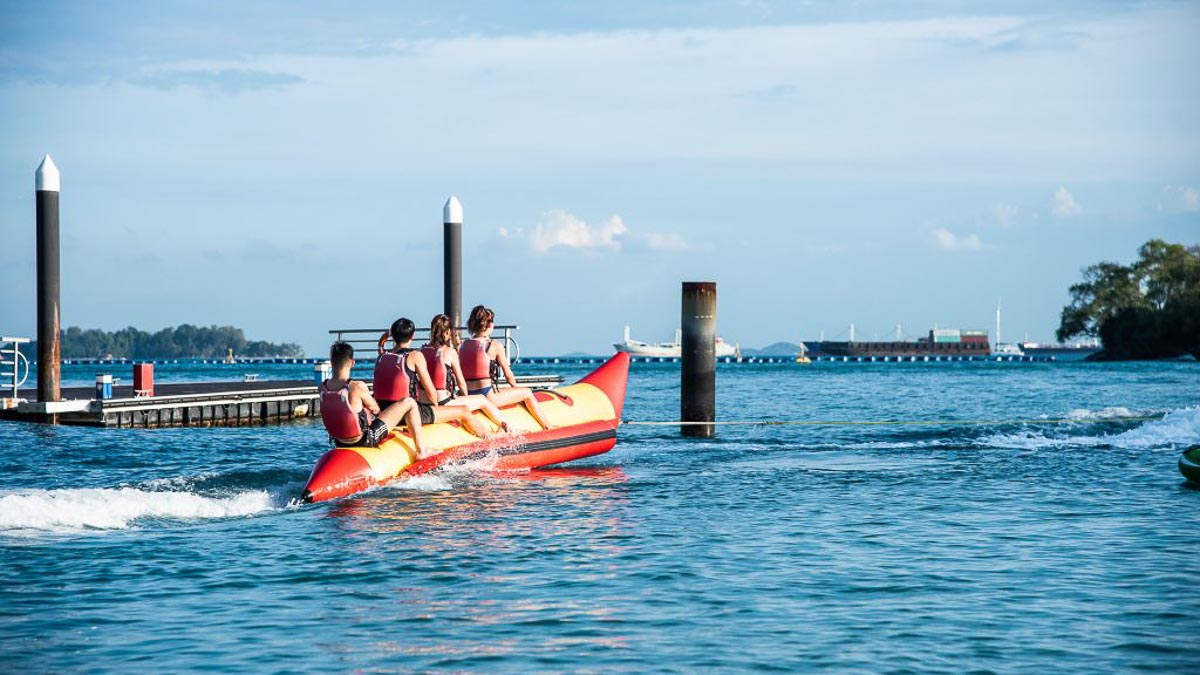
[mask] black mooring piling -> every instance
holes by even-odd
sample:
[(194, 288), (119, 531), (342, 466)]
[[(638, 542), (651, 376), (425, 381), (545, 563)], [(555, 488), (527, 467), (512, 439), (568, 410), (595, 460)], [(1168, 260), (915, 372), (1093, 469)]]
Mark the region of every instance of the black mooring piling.
[[(681, 422), (715, 422), (715, 351), (717, 295), (715, 282), (682, 282), (681, 332)], [(712, 437), (715, 433), (715, 426), (710, 424), (680, 425), (682, 435), (696, 437)]]
[(51, 157), (47, 154), (35, 172), (36, 250), (37, 284), (38, 402), (56, 402), (61, 400), (60, 379), (61, 348), (60, 343), (60, 245), (59, 226), (60, 174)]
[(461, 299), (462, 295), (461, 276), (461, 253), (462, 205), (456, 197), (450, 196), (444, 207), (444, 312), (456, 327), (461, 326)]

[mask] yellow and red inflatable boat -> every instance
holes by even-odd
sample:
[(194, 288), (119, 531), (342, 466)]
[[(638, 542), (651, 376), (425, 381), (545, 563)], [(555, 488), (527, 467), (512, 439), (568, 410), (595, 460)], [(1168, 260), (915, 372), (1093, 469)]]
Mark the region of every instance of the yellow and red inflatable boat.
[[(628, 354), (618, 353), (575, 384), (536, 393), (540, 406), (554, 428), (543, 430), (522, 405), (501, 409), (514, 434), (482, 439), (474, 436), (456, 422), (431, 424), (423, 427), (423, 441), (437, 453), (418, 460), (410, 434), (404, 429), (395, 430), (377, 447), (337, 447), (325, 453), (316, 464), (301, 497), (306, 502), (319, 502), (343, 497), (407, 476), (426, 473), (448, 464), (483, 460), (489, 470), (512, 471), (554, 465), (606, 452), (615, 445), (626, 389), (629, 359)], [(497, 427), (481, 413), (475, 415), (493, 432)]]

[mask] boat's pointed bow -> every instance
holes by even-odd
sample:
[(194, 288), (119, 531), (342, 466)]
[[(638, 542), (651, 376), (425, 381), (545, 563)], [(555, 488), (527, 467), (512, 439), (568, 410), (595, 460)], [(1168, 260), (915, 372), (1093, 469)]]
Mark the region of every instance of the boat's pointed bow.
[(606, 394), (612, 404), (617, 421), (621, 418), (626, 390), (630, 357), (625, 352), (618, 352), (605, 363), (591, 373), (580, 380), (580, 382), (590, 384), (598, 388)]
[(364, 457), (353, 449), (343, 448), (334, 448), (323, 455), (316, 464), (302, 494), (303, 501), (311, 503), (329, 500), (355, 493), (368, 488), (374, 483), (371, 466)]

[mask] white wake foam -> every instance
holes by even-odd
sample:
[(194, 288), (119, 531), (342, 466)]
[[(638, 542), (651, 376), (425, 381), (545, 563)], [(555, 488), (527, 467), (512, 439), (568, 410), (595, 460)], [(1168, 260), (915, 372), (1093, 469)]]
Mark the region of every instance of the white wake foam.
[[(1029, 449), (1049, 447), (1104, 446), (1127, 449), (1171, 448), (1200, 443), (1200, 407), (1190, 407), (1172, 411), (1160, 419), (1145, 422), (1132, 429), (1116, 434), (1067, 436), (1049, 436), (1046, 430), (1032, 431), (1009, 434), (998, 434), (981, 439), (979, 443), (991, 447)], [(1133, 417), (1138, 415), (1103, 415), (1104, 411), (1098, 411), (1085, 418), (1080, 418), (1081, 422), (1122, 416)], [(1105, 410), (1127, 410), (1121, 408)]]
[(1124, 407), (1109, 407), (1094, 411), (1085, 409), (1078, 409), (1069, 411), (1063, 418), (1067, 419), (1081, 421), (1092, 421), (1119, 420), (1120, 418), (1139, 417), (1141, 415)]
[(222, 498), (201, 496), (193, 493), (173, 491), (149, 491), (133, 488), (107, 489), (82, 489), (24, 490), (0, 493), (0, 533), (13, 534), (32, 531), (51, 532), (76, 532), (90, 530), (114, 530), (130, 528), (138, 519), (155, 518), (187, 520), (245, 516), (277, 508), (268, 492), (260, 490), (249, 491)]
[(390, 489), (435, 492), (448, 491), (453, 489), (453, 484), (446, 476), (435, 473), (428, 473), (415, 476), (411, 476), (388, 484), (384, 487)]

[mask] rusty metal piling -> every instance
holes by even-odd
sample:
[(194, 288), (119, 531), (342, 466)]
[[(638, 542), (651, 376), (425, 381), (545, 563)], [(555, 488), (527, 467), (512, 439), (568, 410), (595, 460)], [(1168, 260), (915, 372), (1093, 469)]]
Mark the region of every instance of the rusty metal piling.
[(37, 298), (38, 380), (38, 401), (43, 403), (61, 401), (60, 376), (61, 351), (60, 338), (61, 331), (60, 320), (60, 247), (59, 224), (60, 174), (51, 157), (46, 155), (35, 172)]
[[(681, 422), (715, 422), (715, 377), (716, 365), (715, 352), (717, 295), (715, 282), (682, 282), (681, 328)], [(680, 426), (682, 435), (693, 437), (711, 437), (715, 435), (715, 426), (710, 424), (689, 424)]]

